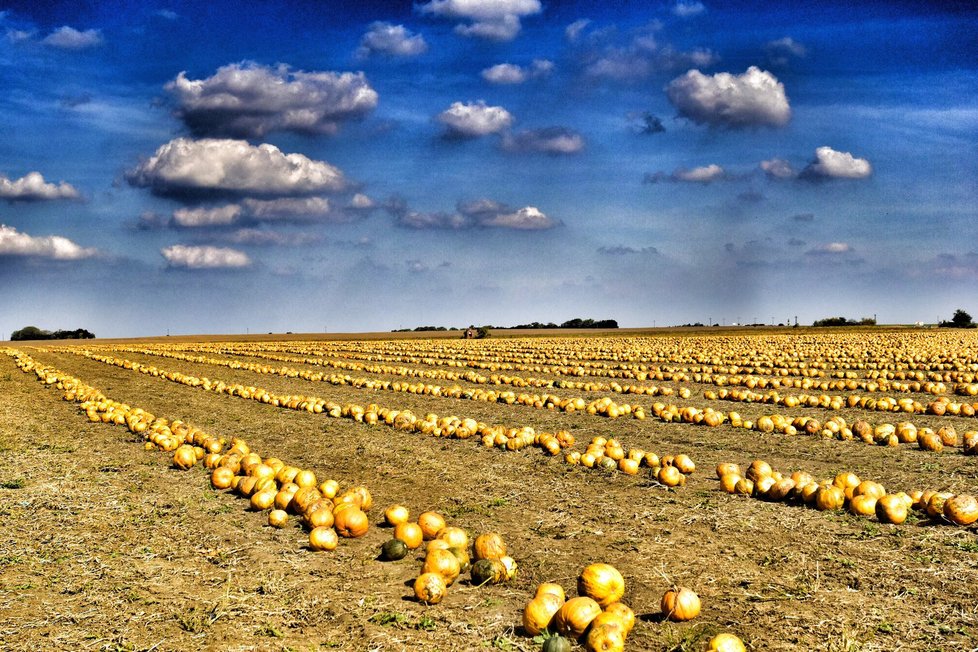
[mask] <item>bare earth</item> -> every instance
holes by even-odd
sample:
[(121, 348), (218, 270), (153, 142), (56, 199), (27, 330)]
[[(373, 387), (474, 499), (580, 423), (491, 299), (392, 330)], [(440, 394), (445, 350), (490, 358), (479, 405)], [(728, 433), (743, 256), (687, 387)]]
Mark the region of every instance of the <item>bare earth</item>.
[[(91, 341), (109, 354), (169, 370), (297, 394), (461, 416), (549, 431), (568, 429), (581, 451), (593, 435), (616, 436), (628, 447), (691, 456), (699, 467), (684, 487), (669, 491), (648, 477), (574, 467), (533, 447), (515, 453), (484, 448), (478, 440), (442, 439), (272, 406), (180, 385), (67, 353), (58, 346), (17, 348), (102, 390), (109, 397), (172, 419), (180, 418), (218, 436), (244, 438), (256, 452), (315, 470), (319, 477), (368, 486), (375, 500), (369, 533), (330, 552), (313, 552), (299, 523), (276, 531), (240, 497), (211, 488), (207, 469), (175, 470), (169, 454), (149, 449), (123, 426), (91, 422), (62, 392), (19, 370), (8, 355), (0, 357), (0, 650), (538, 650), (541, 646), (521, 630), (521, 612), (539, 582), (556, 581), (574, 596), (578, 572), (592, 560), (613, 563), (627, 579), (625, 600), (640, 617), (627, 650), (704, 650), (706, 640), (719, 630), (737, 633), (752, 650), (978, 650), (978, 527), (959, 528), (915, 516), (899, 527), (842, 512), (830, 513), (723, 494), (712, 470), (719, 462), (764, 459), (787, 474), (798, 469), (826, 479), (845, 469), (897, 491), (930, 488), (978, 494), (978, 460), (953, 449), (931, 454), (910, 445), (891, 447), (673, 423), (550, 412), (529, 407), (357, 389), (132, 353), (111, 353), (113, 346)], [(476, 587), (461, 579), (438, 606), (415, 602), (410, 586), (420, 569), (421, 551), (395, 563), (378, 561), (379, 548), (392, 532), (380, 525), (384, 506), (406, 504), (414, 515), (434, 508), (471, 533), (499, 531), (519, 565), (518, 577), (505, 585)], [(693, 588), (703, 600), (703, 614), (687, 624), (662, 622), (658, 599), (672, 583)], [(685, 383), (692, 397), (673, 402), (757, 416), (773, 411), (831, 417), (822, 410), (707, 401), (698, 383)], [(975, 418), (914, 415), (917, 426), (954, 423), (959, 432), (976, 428)], [(560, 395), (603, 396), (647, 406), (661, 399), (553, 389)], [(837, 414), (874, 423), (902, 418), (844, 408)]]

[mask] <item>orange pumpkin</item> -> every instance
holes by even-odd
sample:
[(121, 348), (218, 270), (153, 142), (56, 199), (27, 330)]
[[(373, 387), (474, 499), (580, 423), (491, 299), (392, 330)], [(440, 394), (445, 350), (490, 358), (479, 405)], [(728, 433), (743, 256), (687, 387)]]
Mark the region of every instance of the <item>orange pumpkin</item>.
[(659, 483), (668, 487), (675, 487), (685, 484), (685, 477), (677, 467), (671, 465), (667, 465), (660, 468), (656, 476)]
[(458, 559), (450, 550), (435, 548), (428, 551), (422, 566), (422, 573), (440, 573), (445, 579), (446, 585), (449, 586), (455, 582), (461, 571), (461, 566)]
[(740, 467), (736, 463), (724, 462), (717, 465), (716, 470), (717, 477), (720, 478), (724, 475), (733, 474), (740, 475)]
[(815, 507), (820, 511), (827, 511), (841, 509), (845, 502), (845, 490), (834, 484), (819, 487), (815, 494)]
[(716, 635), (710, 640), (709, 645), (708, 652), (746, 652), (746, 648), (741, 639), (734, 635), (729, 633), (722, 633)]
[(535, 636), (547, 629), (564, 602), (560, 597), (553, 593), (545, 592), (532, 599), (525, 607), (523, 613), (523, 627), (530, 636)]
[(591, 652), (623, 652), (625, 644), (625, 633), (623, 628), (617, 623), (604, 623), (591, 626), (588, 632), (585, 643), (585, 649)]
[(427, 573), (423, 573), (415, 580), (414, 587), (414, 592), (417, 599), (421, 602), (429, 605), (439, 603), (445, 596), (447, 592), (447, 585), (443, 576), (438, 573), (431, 572)]
[(473, 557), (478, 560), (485, 559), (499, 559), (505, 556), (507, 551), (505, 543), (500, 534), (493, 532), (489, 532), (478, 535), (473, 544)]
[(388, 506), (384, 513), (385, 522), (392, 527), (402, 523), (408, 522), (410, 515), (408, 508), (398, 504)]
[(535, 596), (538, 597), (545, 593), (552, 593), (560, 598), (562, 604), (565, 600), (565, 593), (563, 587), (556, 583), (541, 583), (537, 588)]
[(578, 591), (579, 595), (593, 598), (602, 608), (620, 600), (624, 593), (625, 583), (621, 573), (608, 563), (594, 563), (587, 566), (578, 577)]
[(687, 621), (692, 619), (699, 615), (701, 608), (701, 602), (696, 593), (690, 589), (682, 587), (675, 587), (664, 594), (660, 602), (660, 608), (663, 615), (670, 620), (678, 622)]
[(213, 487), (217, 489), (226, 489), (230, 488), (235, 474), (229, 467), (219, 466), (214, 469), (211, 475), (211, 482)]
[(358, 508), (350, 508), (334, 512), (334, 527), (339, 535), (345, 538), (357, 538), (363, 536), (368, 531), (369, 523), (367, 515)]
[(330, 527), (317, 527), (310, 531), (309, 538), (311, 549), (319, 551), (324, 550), (333, 550), (337, 547), (338, 543), (337, 533)]
[(409, 549), (417, 549), (423, 544), (423, 533), (420, 526), (416, 523), (411, 522), (396, 524), (394, 531), (394, 538), (404, 542)]
[(978, 521), (978, 500), (973, 496), (965, 494), (960, 494), (947, 499), (944, 503), (943, 508), (943, 514), (948, 520), (956, 525), (965, 526), (970, 525)]
[[(318, 509), (307, 511), (304, 517), (305, 522), (310, 528), (323, 527), (333, 527), (335, 520), (333, 512), (324, 505)], [(326, 501), (318, 501), (322, 503)]]
[(878, 519), (884, 523), (900, 524), (906, 521), (908, 514), (908, 508), (906, 500), (900, 494), (886, 494), (877, 499), (875, 510)]
[(735, 493), (737, 482), (741, 480), (741, 476), (733, 472), (729, 473), (725, 473), (719, 477), (720, 485), (724, 492), (731, 494)]
[(554, 623), (559, 633), (576, 639), (580, 638), (594, 619), (602, 610), (596, 601), (589, 597), (581, 596), (566, 601), (558, 611), (554, 619)]
[(611, 604), (606, 607), (604, 613), (615, 615), (619, 619), (625, 630), (626, 635), (632, 631), (636, 621), (636, 617), (633, 610), (624, 603), (619, 601)]
[(451, 526), (447, 526), (438, 533), (437, 539), (446, 541), (450, 547), (469, 548), (469, 538), (467, 532), (462, 528)]
[(286, 511), (279, 509), (272, 509), (268, 515), (268, 522), (270, 526), (277, 528), (282, 528), (286, 526), (289, 520), (289, 516)]
[(435, 539), (440, 531), (446, 526), (446, 522), (443, 516), (436, 512), (432, 511), (427, 511), (419, 515), (418, 520), (418, 524), (421, 528), (424, 540), (428, 541)]

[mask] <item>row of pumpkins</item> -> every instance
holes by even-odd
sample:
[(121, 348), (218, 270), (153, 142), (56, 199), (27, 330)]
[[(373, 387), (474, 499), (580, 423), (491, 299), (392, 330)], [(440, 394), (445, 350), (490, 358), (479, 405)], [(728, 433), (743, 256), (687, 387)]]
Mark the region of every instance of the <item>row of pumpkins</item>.
[(821, 511), (846, 510), (857, 516), (875, 516), (883, 523), (901, 524), (907, 520), (911, 509), (922, 512), (935, 521), (962, 526), (968, 526), (978, 521), (978, 499), (969, 494), (956, 494), (945, 491), (928, 490), (888, 493), (881, 483), (862, 479), (852, 472), (841, 472), (831, 479), (817, 480), (807, 472), (797, 471), (787, 476), (773, 469), (765, 460), (755, 460), (743, 471), (736, 463), (720, 463), (716, 470), (722, 490), (730, 494), (750, 496), (767, 501), (803, 504)]
[(717, 427), (724, 424), (766, 434), (775, 433), (791, 436), (801, 434), (843, 441), (857, 440), (870, 444), (894, 447), (902, 443), (916, 443), (921, 450), (940, 453), (946, 447), (960, 447), (964, 455), (978, 455), (978, 431), (970, 430), (959, 435), (952, 424), (941, 426), (936, 432), (928, 427), (919, 427), (909, 422), (871, 424), (863, 420), (857, 420), (850, 425), (845, 418), (839, 415), (832, 416), (823, 423), (814, 417), (804, 416), (792, 417), (780, 414), (764, 414), (755, 420), (745, 418), (735, 411), (724, 413), (709, 407), (702, 409), (689, 405), (681, 407), (677, 405), (658, 402), (652, 406), (652, 413), (663, 421)]
[[(227, 383), (164, 370), (132, 361), (86, 353), (79, 353), (95, 361), (150, 375), (186, 385), (242, 398), (247, 398), (276, 406), (319, 413), (338, 418), (348, 418), (362, 423), (375, 424), (383, 423), (399, 430), (459, 439), (478, 437), (484, 446), (516, 451), (531, 446), (539, 447), (550, 455), (555, 455), (574, 446), (576, 438), (566, 430), (549, 433), (537, 432), (529, 426), (517, 428), (486, 424), (471, 418), (462, 418), (455, 416), (439, 417), (431, 413), (419, 418), (409, 410), (400, 411), (372, 404), (366, 406), (350, 403), (342, 405), (318, 397), (274, 395), (261, 388)], [(602, 470), (617, 469), (627, 474), (636, 475), (642, 462), (655, 470), (660, 483), (672, 487), (685, 485), (685, 478), (695, 467), (687, 455), (676, 456), (678, 463), (658, 463), (658, 457), (639, 449), (631, 449), (626, 453), (616, 439), (612, 441), (606, 456), (594, 448), (594, 441), (584, 453), (569, 452), (563, 457), (566, 463)], [(605, 407), (614, 407), (606, 403), (601, 398), (598, 403)]]
[(789, 408), (808, 407), (838, 410), (845, 408), (884, 412), (900, 412), (910, 414), (946, 415), (972, 417), (976, 415), (976, 404), (952, 401), (949, 397), (943, 396), (926, 403), (907, 397), (898, 399), (890, 396), (862, 396), (858, 394), (839, 395), (817, 394), (794, 394), (782, 395), (774, 390), (763, 393), (755, 392), (748, 389), (704, 390), (704, 398), (711, 400), (720, 400), (740, 402), (782, 405)]
[[(304, 379), (315, 382), (327, 382), (338, 386), (342, 385), (379, 390), (507, 404), (515, 404), (570, 413), (581, 411), (614, 419), (623, 416), (629, 416), (641, 420), (647, 417), (645, 408), (624, 403), (619, 404), (607, 397), (586, 401), (582, 397), (566, 398), (547, 393), (541, 394), (531, 394), (521, 392), (463, 388), (457, 385), (445, 386), (422, 383), (414, 383), (364, 378), (353, 378), (343, 375), (330, 375), (287, 367), (273, 367), (261, 364), (172, 353), (161, 356), (195, 363), (222, 366), (237, 370), (241, 369), (257, 373)], [(90, 351), (79, 351), (79, 355), (84, 355), (98, 361), (116, 364), (117, 358), (95, 354)], [(379, 368), (375, 372), (393, 374), (403, 370), (395, 368)], [(129, 368), (136, 364), (125, 359), (120, 365)], [(689, 389), (685, 388), (679, 392), (684, 398), (688, 398)], [(158, 355), (150, 350), (138, 350), (141, 354)], [(306, 362), (298, 358), (295, 362)], [(662, 392), (666, 396), (672, 392)], [(622, 387), (615, 385), (620, 391)]]

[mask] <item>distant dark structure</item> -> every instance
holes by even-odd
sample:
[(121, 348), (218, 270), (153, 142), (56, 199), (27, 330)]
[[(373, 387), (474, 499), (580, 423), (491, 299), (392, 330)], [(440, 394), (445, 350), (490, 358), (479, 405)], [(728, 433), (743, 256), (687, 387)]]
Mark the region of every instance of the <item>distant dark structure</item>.
[(847, 319), (844, 317), (832, 317), (812, 322), (814, 327), (830, 327), (853, 326), (873, 326), (877, 323), (875, 318), (863, 318), (858, 321), (851, 319)]

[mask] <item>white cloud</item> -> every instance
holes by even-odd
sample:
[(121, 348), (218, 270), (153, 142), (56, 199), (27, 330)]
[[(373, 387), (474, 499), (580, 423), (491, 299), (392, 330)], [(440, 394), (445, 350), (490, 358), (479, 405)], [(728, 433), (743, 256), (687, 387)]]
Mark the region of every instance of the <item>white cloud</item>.
[(248, 267), (253, 263), (245, 253), (234, 249), (209, 246), (194, 246), (178, 244), (162, 249), (161, 253), (170, 268), (193, 269), (232, 269)]
[(816, 149), (814, 158), (809, 164), (799, 175), (800, 178), (816, 181), (831, 179), (863, 179), (872, 175), (872, 166), (868, 160), (854, 157), (850, 152), (838, 152), (827, 145)]
[(133, 186), (148, 187), (159, 195), (196, 195), (212, 193), (271, 196), (305, 195), (333, 192), (343, 189), (346, 184), (341, 171), (328, 163), (310, 159), (300, 154), (286, 154), (273, 145), (265, 144), (254, 146), (242, 140), (177, 138), (161, 146), (153, 156), (141, 163), (126, 176)]
[(778, 179), (787, 179), (796, 177), (796, 172), (788, 161), (778, 158), (775, 158), (763, 161), (758, 165), (769, 178)]
[(543, 153), (555, 155), (564, 155), (575, 154), (583, 150), (585, 143), (584, 138), (578, 133), (565, 127), (550, 127), (540, 129), (524, 131), (511, 135), (507, 134), (503, 139), (502, 144), (503, 150), (520, 153), (524, 152), (535, 153)]
[(518, 209), (514, 212), (500, 213), (491, 218), (481, 221), (479, 226), (526, 230), (541, 230), (553, 228), (557, 224), (554, 220), (535, 207), (529, 206)]
[(447, 136), (461, 138), (475, 138), (501, 132), (510, 127), (513, 121), (512, 115), (505, 109), (499, 106), (487, 106), (483, 100), (477, 102), (465, 104), (461, 102), (454, 102), (449, 108), (438, 115), (437, 120), (447, 128)]
[(376, 205), (372, 199), (366, 195), (361, 193), (355, 193), (346, 208), (357, 210), (369, 210), (375, 208)]
[(224, 206), (209, 208), (198, 207), (194, 208), (184, 208), (173, 211), (173, 225), (186, 228), (193, 228), (219, 226), (227, 226), (235, 223), (241, 218), (242, 208), (234, 203)]
[(458, 205), (456, 212), (448, 213), (443, 212), (429, 213), (410, 211), (400, 202), (389, 204), (387, 209), (395, 216), (398, 225), (416, 229), (437, 229), (460, 230), (479, 228), (498, 228), (516, 230), (544, 230), (554, 228), (562, 224), (557, 220), (551, 218), (535, 207), (531, 206), (515, 209), (490, 199), (482, 199), (469, 202), (463, 202)]
[(572, 42), (576, 42), (585, 29), (591, 24), (591, 20), (586, 18), (577, 20), (570, 24), (565, 29), (565, 37)]
[(311, 72), (293, 71), (284, 65), (271, 68), (252, 63), (222, 66), (212, 77), (201, 80), (189, 80), (183, 71), (164, 88), (176, 98), (179, 116), (195, 134), (258, 138), (271, 131), (290, 131), (315, 134), (335, 134), (342, 122), (363, 117), (377, 106), (378, 95), (362, 73)]
[(30, 30), (24, 30), (8, 29), (6, 32), (6, 37), (8, 41), (15, 44), (22, 43), (29, 41), (36, 35), (36, 31)]
[(609, 44), (585, 53), (583, 64), (584, 73), (589, 76), (627, 82), (645, 79), (656, 73), (688, 69), (695, 66), (704, 67), (715, 64), (719, 59), (718, 55), (709, 49), (697, 48), (690, 51), (681, 51), (670, 45), (661, 45), (655, 36), (662, 26), (658, 23), (652, 23), (635, 34), (626, 45), (621, 46)]
[(63, 181), (57, 184), (46, 182), (40, 172), (32, 171), (20, 179), (12, 180), (0, 174), (0, 199), (5, 199), (9, 201), (36, 201), (66, 199), (76, 199), (80, 197), (79, 192), (71, 185)]
[(455, 32), (460, 35), (500, 41), (513, 40), (521, 30), (521, 18), (539, 13), (543, 10), (539, 0), (432, 0), (426, 4), (415, 5), (419, 12), (453, 20), (470, 21), (456, 26)]
[(687, 18), (702, 14), (707, 10), (703, 3), (696, 0), (678, 0), (671, 9), (672, 13), (678, 17), (683, 18)]
[(783, 85), (770, 73), (753, 66), (742, 74), (719, 73), (709, 76), (694, 69), (670, 82), (666, 88), (668, 98), (681, 115), (699, 124), (722, 127), (739, 128), (762, 126), (780, 127), (786, 125), (792, 115)]
[(823, 255), (837, 255), (849, 253), (853, 251), (853, 249), (848, 243), (842, 242), (830, 242), (815, 247), (807, 252), (808, 255), (814, 255), (818, 256)]
[(789, 54), (798, 57), (805, 57), (807, 54), (807, 48), (802, 44), (790, 37), (786, 36), (779, 39), (773, 40), (765, 44), (765, 50), (770, 53)]
[(18, 231), (13, 227), (0, 224), (0, 256), (18, 256), (47, 258), (57, 260), (76, 260), (91, 257), (97, 255), (97, 250), (93, 248), (84, 248), (62, 236), (41, 236), (35, 237)]
[(50, 34), (41, 41), (43, 44), (60, 49), (71, 50), (80, 50), (101, 45), (103, 40), (100, 30), (92, 29), (81, 31), (75, 29), (69, 26), (63, 26)]
[(414, 34), (402, 25), (396, 25), (386, 22), (378, 21), (371, 24), (368, 31), (362, 36), (356, 55), (363, 58), (376, 54), (399, 57), (409, 57), (419, 55), (427, 51), (428, 46), (421, 34)]
[(705, 166), (696, 167), (689, 169), (678, 169), (673, 174), (674, 178), (678, 181), (706, 183), (724, 178), (726, 173), (722, 167), (716, 164), (712, 164)]
[(332, 206), (328, 198), (322, 197), (309, 197), (305, 198), (283, 198), (272, 200), (245, 199), (243, 203), (249, 216), (258, 221), (264, 221), (290, 219), (311, 219), (330, 215)]
[(228, 235), (227, 241), (238, 245), (255, 246), (299, 246), (317, 243), (323, 241), (320, 236), (304, 233), (295, 233), (291, 234), (252, 228), (241, 228)]
[(554, 63), (548, 60), (537, 59), (532, 62), (530, 66), (524, 67), (504, 62), (485, 69), (481, 73), (482, 79), (495, 84), (520, 84), (529, 80), (547, 76), (553, 71)]
[(663, 171), (645, 175), (645, 183), (657, 183), (663, 181), (708, 184), (714, 181), (725, 180), (731, 178), (723, 167), (717, 164), (709, 164), (709, 165), (690, 168), (679, 168), (667, 175)]

